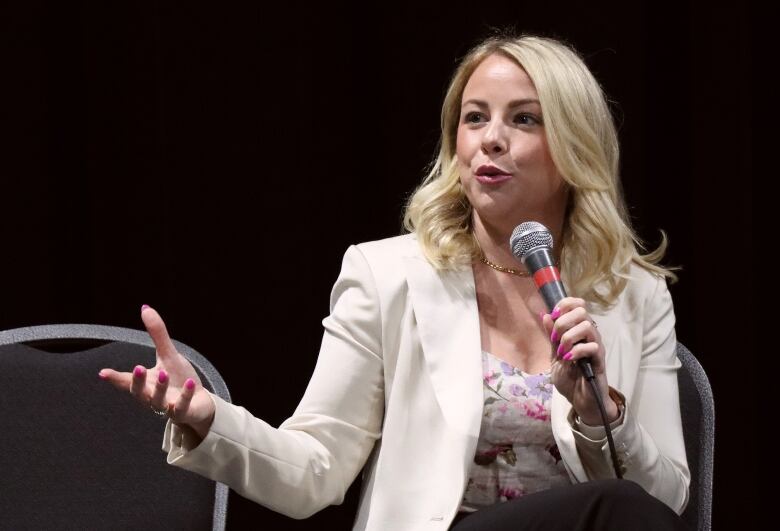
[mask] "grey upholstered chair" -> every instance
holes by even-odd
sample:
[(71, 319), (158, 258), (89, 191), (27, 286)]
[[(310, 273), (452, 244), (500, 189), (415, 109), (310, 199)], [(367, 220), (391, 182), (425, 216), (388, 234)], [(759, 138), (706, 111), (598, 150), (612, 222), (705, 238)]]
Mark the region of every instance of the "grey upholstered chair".
[[(155, 346), (145, 331), (106, 326), (69, 324), (27, 327), (0, 332), (0, 511), (1, 529), (195, 529), (224, 530), (229, 487), (167, 464), (162, 445), (165, 420), (144, 408), (128, 393), (122, 393), (97, 376), (103, 366), (129, 372), (137, 363), (149, 367), (155, 364)], [(205, 387), (229, 402), (230, 396), (223, 379), (208, 360), (187, 345), (174, 341), (178, 350), (192, 362)]]
[(690, 500), (682, 516), (691, 527), (700, 531), (709, 531), (711, 527), (713, 484), (714, 432), (715, 428), (714, 417), (714, 404), (712, 391), (708, 378), (698, 361), (684, 345), (678, 342), (677, 347), (677, 355), (683, 365), (678, 372), (678, 380), (683, 428), (687, 456), (691, 475)]

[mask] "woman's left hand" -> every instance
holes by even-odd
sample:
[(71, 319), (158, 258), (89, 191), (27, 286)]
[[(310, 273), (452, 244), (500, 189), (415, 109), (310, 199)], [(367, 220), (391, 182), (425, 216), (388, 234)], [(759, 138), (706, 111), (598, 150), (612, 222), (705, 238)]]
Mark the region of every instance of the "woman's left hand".
[[(566, 297), (559, 302), (550, 314), (543, 314), (543, 324), (552, 341), (552, 361), (551, 376), (553, 385), (570, 402), (584, 424), (595, 426), (602, 424), (601, 416), (590, 385), (585, 378), (576, 362), (583, 358), (590, 358), (597, 387), (603, 399), (609, 422), (614, 421), (619, 415), (618, 407), (609, 396), (609, 388), (606, 375), (605, 350), (600, 333), (587, 311), (585, 302), (582, 298)], [(576, 345), (581, 340), (585, 341)]]

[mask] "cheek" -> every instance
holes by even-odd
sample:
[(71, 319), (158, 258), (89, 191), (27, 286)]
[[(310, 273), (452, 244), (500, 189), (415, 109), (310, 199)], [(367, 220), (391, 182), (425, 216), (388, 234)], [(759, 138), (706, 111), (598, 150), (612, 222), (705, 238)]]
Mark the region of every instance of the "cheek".
[(545, 148), (545, 151), (541, 154), (540, 159), (543, 166), (545, 167), (547, 174), (551, 176), (551, 181), (555, 189), (559, 188), (563, 185), (563, 180), (559, 173), (555, 164), (549, 151)]
[(552, 158), (546, 139), (543, 137), (539, 147), (540, 157), (549, 168), (556, 168)]
[(551, 157), (543, 142), (537, 142), (534, 144), (524, 144), (518, 143), (517, 150), (511, 156), (519, 166), (528, 165), (542, 169), (546, 169), (555, 168)]
[(457, 168), (460, 176), (461, 184), (468, 188), (471, 177), (471, 173), (472, 161), (475, 155), (474, 144), (473, 138), (466, 134), (459, 132), (456, 141)]

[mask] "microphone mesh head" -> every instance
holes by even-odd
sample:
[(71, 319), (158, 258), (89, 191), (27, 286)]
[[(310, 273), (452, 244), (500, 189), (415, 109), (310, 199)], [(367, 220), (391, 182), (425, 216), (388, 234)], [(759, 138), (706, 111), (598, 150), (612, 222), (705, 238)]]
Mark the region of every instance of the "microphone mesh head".
[(553, 246), (553, 239), (551, 234), (547, 228), (541, 223), (533, 221), (523, 222), (514, 229), (510, 238), (510, 245), (513, 255), (520, 260), (533, 249), (541, 247), (546, 247), (552, 250)]

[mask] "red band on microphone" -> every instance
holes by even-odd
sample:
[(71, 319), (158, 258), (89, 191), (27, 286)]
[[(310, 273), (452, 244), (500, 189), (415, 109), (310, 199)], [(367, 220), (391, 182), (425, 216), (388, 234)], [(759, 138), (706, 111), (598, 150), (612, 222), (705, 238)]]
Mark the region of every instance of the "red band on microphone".
[(558, 269), (554, 266), (549, 266), (538, 270), (534, 275), (534, 280), (536, 285), (540, 289), (549, 282), (560, 281), (560, 275)]

